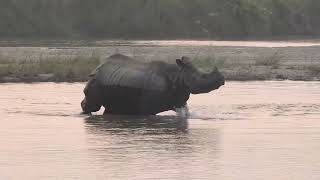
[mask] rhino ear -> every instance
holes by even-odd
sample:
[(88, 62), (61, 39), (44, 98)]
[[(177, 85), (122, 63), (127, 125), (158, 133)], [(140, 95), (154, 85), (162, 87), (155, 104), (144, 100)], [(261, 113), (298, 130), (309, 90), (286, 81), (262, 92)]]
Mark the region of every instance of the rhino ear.
[(176, 62), (178, 66), (189, 67), (193, 66), (192, 65), (192, 64), (189, 57), (186, 57), (184, 56), (180, 59), (176, 59)]
[(190, 60), (190, 58), (185, 56), (182, 56), (181, 60), (185, 62), (189, 62)]
[(184, 64), (182, 59), (176, 59), (176, 64), (179, 66), (183, 66)]
[(219, 72), (217, 67), (216, 66), (212, 69), (211, 73), (214, 74), (218, 72)]

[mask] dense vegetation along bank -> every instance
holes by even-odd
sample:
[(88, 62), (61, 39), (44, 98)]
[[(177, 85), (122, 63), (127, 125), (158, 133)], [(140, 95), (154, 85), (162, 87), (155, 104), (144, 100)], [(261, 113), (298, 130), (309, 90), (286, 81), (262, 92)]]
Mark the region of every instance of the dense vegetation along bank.
[(299, 35), (320, 35), (320, 0), (129, 0), (42, 0), (30, 0), (26, 1), (14, 0), (5, 0), (0, 2), (0, 37), (94, 37), (117, 38), (151, 38), (155, 39), (184, 38), (207, 38), (252, 37)]

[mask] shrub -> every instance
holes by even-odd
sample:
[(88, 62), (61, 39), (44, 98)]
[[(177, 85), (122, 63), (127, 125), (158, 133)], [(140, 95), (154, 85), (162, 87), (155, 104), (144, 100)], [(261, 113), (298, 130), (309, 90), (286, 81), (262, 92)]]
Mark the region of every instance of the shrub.
[(280, 59), (281, 57), (279, 55), (279, 51), (276, 51), (275, 53), (270, 56), (266, 57), (262, 59), (257, 59), (255, 63), (255, 65), (268, 66), (273, 67), (271, 68), (275, 69), (279, 68), (280, 64)]

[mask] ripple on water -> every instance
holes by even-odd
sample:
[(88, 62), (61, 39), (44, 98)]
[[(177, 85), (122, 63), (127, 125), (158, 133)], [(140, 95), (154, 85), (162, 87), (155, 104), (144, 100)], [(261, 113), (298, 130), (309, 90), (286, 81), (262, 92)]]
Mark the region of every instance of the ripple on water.
[(56, 84), (50, 83), (28, 84), (13, 84), (0, 86), (0, 115), (1, 119), (0, 134), (0, 179), (79, 179), (153, 179), (157, 178), (166, 179), (257, 179), (266, 180), (273, 179), (290, 180), (294, 178), (316, 180), (320, 179), (319, 165), (320, 161), (319, 151), (320, 129), (320, 83), (316, 82), (228, 82), (224, 87), (209, 94), (192, 96), (189, 102), (190, 118), (186, 120), (172, 112), (166, 112), (157, 116), (125, 116), (99, 115), (89, 116), (79, 115), (81, 110), (80, 105), (83, 93), (84, 84)]

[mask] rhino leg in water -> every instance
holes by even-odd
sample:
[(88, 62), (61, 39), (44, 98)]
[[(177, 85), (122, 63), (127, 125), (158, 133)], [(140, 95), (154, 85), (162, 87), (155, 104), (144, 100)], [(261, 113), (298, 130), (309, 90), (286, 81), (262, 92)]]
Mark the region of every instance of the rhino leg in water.
[(182, 117), (183, 118), (188, 118), (190, 115), (189, 109), (187, 105), (184, 106), (179, 108), (175, 108), (175, 110), (174, 110), (178, 116)]

